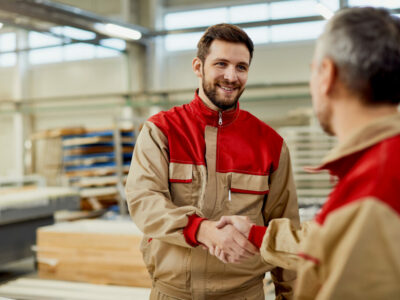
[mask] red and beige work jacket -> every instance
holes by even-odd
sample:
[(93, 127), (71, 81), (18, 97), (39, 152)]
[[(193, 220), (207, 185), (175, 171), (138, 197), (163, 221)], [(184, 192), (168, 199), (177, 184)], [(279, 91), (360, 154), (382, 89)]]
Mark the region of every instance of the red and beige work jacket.
[(274, 264), (298, 271), (298, 279), (295, 290), (295, 299), (400, 299), (400, 113), (377, 120), (358, 130), (346, 141), (333, 150), (325, 159), (322, 165), (314, 170), (328, 170), (333, 175), (338, 177), (339, 181), (314, 221), (301, 224), (301, 230), (296, 230), (288, 219), (272, 220), (267, 229), (254, 226), (251, 231), (252, 242), (261, 245), (260, 251), (265, 262)]
[(271, 128), (247, 112), (240, 109), (238, 104), (235, 110), (221, 112), (213, 111), (206, 106), (197, 94), (192, 102), (155, 115), (145, 123), (137, 141), (126, 186), (126, 196), (131, 217), (144, 234), (141, 246), (145, 263), (156, 287), (166, 294), (184, 299), (221, 299), (230, 298), (234, 295), (249, 295), (249, 290), (258, 290), (253, 297), (242, 297), (248, 299), (263, 299), (262, 282), (265, 272), (271, 271), (279, 299), (291, 299), (295, 273), (262, 262), (261, 257), (257, 255), (241, 264), (224, 264), (201, 247), (197, 247), (196, 232), (202, 218), (217, 220), (224, 215), (245, 215), (258, 225), (267, 225), (273, 218), (288, 218), (295, 224), (299, 224), (297, 200), (288, 150), (281, 137)]

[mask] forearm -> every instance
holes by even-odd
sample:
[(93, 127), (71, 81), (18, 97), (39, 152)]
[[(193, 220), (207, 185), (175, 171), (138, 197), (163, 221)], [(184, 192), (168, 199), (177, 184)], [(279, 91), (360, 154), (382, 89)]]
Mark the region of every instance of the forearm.
[(149, 237), (186, 247), (192, 246), (185, 238), (184, 233), (185, 228), (189, 225), (189, 217), (196, 214), (201, 216), (201, 212), (195, 206), (177, 206), (173, 201), (169, 188), (169, 168), (168, 141), (164, 134), (151, 122), (146, 122), (138, 138), (133, 155), (131, 166), (127, 180), (125, 191), (130, 214), (133, 220), (141, 231)]
[(302, 223), (299, 229), (293, 225), (292, 221), (286, 218), (279, 219), (275, 219), (270, 222), (268, 227), (258, 226), (252, 226), (249, 236), (249, 240), (260, 249), (260, 252), (263, 260), (267, 263), (290, 270), (296, 270), (299, 260), (298, 254), (302, 241), (306, 238), (310, 231), (316, 224), (312, 221)]

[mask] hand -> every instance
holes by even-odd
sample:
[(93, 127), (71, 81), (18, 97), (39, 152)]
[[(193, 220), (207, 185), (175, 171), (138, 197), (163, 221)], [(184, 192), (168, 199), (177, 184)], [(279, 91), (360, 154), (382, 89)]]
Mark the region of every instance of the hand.
[(210, 254), (215, 255), (215, 249), (218, 248), (224, 255), (222, 261), (233, 263), (237, 263), (249, 258), (258, 253), (258, 249), (253, 245), (236, 229), (231, 225), (227, 225), (219, 229), (215, 226), (217, 222), (208, 220), (204, 220), (200, 225), (197, 234), (197, 240), (208, 248)]
[(216, 227), (220, 229), (227, 225), (232, 225), (248, 239), (249, 234), (252, 226), (254, 225), (247, 216), (222, 216), (218, 222), (217, 221)]

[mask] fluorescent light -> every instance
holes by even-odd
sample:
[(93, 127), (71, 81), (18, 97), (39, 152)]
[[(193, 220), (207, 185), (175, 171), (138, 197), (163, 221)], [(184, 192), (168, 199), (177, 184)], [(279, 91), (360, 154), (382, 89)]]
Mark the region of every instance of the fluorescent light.
[(319, 2), (317, 2), (316, 5), (316, 9), (320, 15), (321, 14), (327, 20), (331, 18), (334, 14), (328, 7), (323, 4)]
[(0, 23), (0, 30), (3, 26), (3, 23)]
[(97, 31), (104, 34), (119, 38), (131, 40), (139, 40), (142, 36), (142, 35), (139, 31), (129, 28), (110, 23), (107, 24), (97, 23), (94, 26)]

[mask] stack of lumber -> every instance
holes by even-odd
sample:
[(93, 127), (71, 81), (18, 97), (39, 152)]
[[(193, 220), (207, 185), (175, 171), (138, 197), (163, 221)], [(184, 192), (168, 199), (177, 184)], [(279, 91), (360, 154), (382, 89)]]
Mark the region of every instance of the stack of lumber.
[(34, 143), (33, 151), (32, 152), (33, 172), (42, 176), (45, 178), (48, 185), (53, 186), (61, 185), (62, 183), (61, 177), (63, 172), (62, 155), (62, 135), (81, 134), (85, 132), (85, 129), (81, 127), (73, 127), (71, 128), (60, 128), (36, 132), (31, 135), (31, 139)]
[(324, 157), (336, 144), (336, 139), (327, 135), (317, 126), (293, 126), (289, 127), (280, 127), (279, 132), (285, 140), (291, 153), (292, 164), (299, 202), (301, 217), (305, 220), (313, 218), (318, 209), (325, 201), (332, 189), (334, 185), (333, 179), (328, 172), (318, 173), (310, 173), (305, 170), (306, 167), (315, 166), (319, 165)]
[[(93, 130), (87, 130), (85, 133), (72, 135), (62, 136), (64, 174), (69, 178), (70, 184), (79, 188), (82, 201), (82, 209), (96, 209), (115, 204), (119, 198), (118, 183), (123, 184), (126, 179), (126, 175), (129, 170), (134, 144), (134, 132), (132, 128), (115, 130), (111, 129)], [(120, 164), (117, 163), (119, 158)]]
[(0, 286), (0, 299), (13, 299), (36, 300), (52, 300), (57, 299), (80, 300), (108, 300), (112, 299), (123, 300), (145, 300), (149, 299), (150, 293), (150, 289), (146, 288), (140, 288), (120, 286), (105, 286), (94, 284), (63, 281), (47, 280), (27, 277), (17, 279)]
[(87, 220), (65, 223), (61, 223), (51, 226), (42, 227), (37, 232), (37, 250), (38, 273), (40, 278), (67, 280), (103, 284), (109, 284), (146, 287), (151, 287), (151, 281), (143, 261), (139, 246), (142, 234), (130, 219), (122, 220)]

